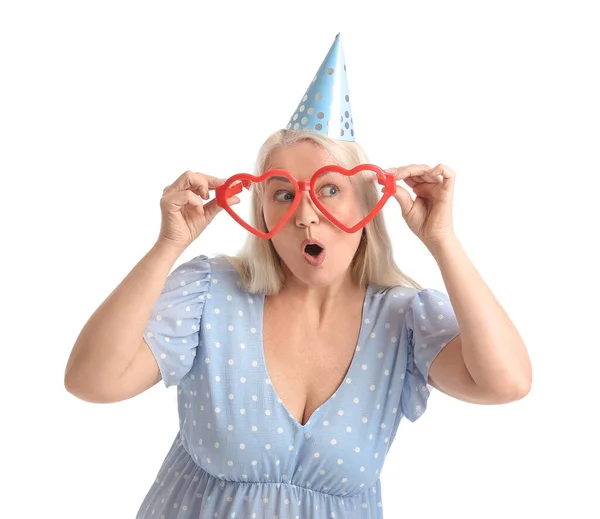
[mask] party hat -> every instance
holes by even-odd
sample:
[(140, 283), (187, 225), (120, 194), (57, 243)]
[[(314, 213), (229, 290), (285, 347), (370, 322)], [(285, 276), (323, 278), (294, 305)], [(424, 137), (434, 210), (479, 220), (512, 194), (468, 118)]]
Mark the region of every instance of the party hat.
[(286, 127), (288, 129), (303, 130), (324, 135), (337, 140), (354, 141), (354, 131), (348, 87), (345, 62), (340, 33), (338, 33), (330, 49)]

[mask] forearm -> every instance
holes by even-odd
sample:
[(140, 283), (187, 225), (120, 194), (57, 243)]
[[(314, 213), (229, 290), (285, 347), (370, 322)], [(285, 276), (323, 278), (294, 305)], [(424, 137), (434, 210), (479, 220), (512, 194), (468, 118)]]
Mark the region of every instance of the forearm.
[(77, 387), (82, 384), (89, 385), (116, 379), (128, 368), (140, 345), (147, 322), (164, 286), (168, 275), (177, 259), (183, 251), (173, 246), (158, 241), (95, 311), (82, 329), (71, 352), (65, 371), (65, 386)]

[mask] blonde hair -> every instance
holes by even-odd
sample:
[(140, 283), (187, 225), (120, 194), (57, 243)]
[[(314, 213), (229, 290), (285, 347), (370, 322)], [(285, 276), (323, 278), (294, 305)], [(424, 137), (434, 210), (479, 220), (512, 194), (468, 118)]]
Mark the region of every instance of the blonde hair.
[[(371, 284), (387, 287), (399, 286), (422, 290), (422, 286), (402, 272), (395, 263), (390, 239), (386, 227), (383, 214), (379, 212), (363, 229), (362, 238), (350, 266), (352, 281), (361, 286)], [(240, 275), (240, 281), (247, 292), (269, 295), (276, 294), (284, 285), (284, 273), (282, 262), (271, 241), (250, 233), (241, 249), (235, 256), (219, 255), (228, 259)], [(271, 153), (279, 146), (292, 146), (301, 141), (308, 140), (324, 148), (336, 162), (346, 169), (350, 169), (359, 164), (369, 163), (366, 153), (358, 143), (354, 142), (335, 140), (319, 134), (315, 134), (300, 130), (281, 129), (270, 135), (260, 148), (255, 165), (254, 175), (258, 176), (265, 172)], [(268, 231), (264, 222), (262, 205), (263, 191), (260, 184), (254, 184), (252, 190), (250, 224), (264, 232)], [(365, 183), (359, 192), (363, 198), (362, 202), (368, 204), (373, 202), (378, 196), (375, 182)]]

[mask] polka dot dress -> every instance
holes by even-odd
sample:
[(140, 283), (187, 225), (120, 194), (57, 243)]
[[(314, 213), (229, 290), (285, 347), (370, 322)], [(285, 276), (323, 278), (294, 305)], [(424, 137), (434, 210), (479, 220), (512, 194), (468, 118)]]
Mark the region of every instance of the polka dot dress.
[(262, 348), (263, 297), (243, 291), (237, 272), (226, 258), (199, 256), (177, 267), (169, 276), (145, 329), (145, 337), (158, 363), (166, 387), (177, 385), (180, 429), (137, 515), (137, 519), (230, 519), (383, 518), (380, 472), (403, 415), (413, 422), (424, 413), (432, 386), (427, 385), (428, 366), (445, 345), (460, 332), (448, 295), (434, 289), (384, 288), (370, 285), (366, 291), (360, 335), (349, 370), (335, 393), (302, 425), (287, 410), (269, 379)]

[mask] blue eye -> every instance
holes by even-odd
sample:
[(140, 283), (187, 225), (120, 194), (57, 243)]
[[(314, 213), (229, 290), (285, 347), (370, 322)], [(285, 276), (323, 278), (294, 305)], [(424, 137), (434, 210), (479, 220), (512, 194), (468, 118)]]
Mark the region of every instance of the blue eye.
[(292, 201), (294, 197), (293, 193), (292, 193), (288, 191), (280, 190), (281, 191), (277, 191), (274, 195), (274, 199), (279, 202), (283, 202)]
[(339, 192), (339, 188), (333, 184), (328, 184), (321, 189), (319, 193), (324, 195), (323, 196), (329, 197), (337, 195)]

